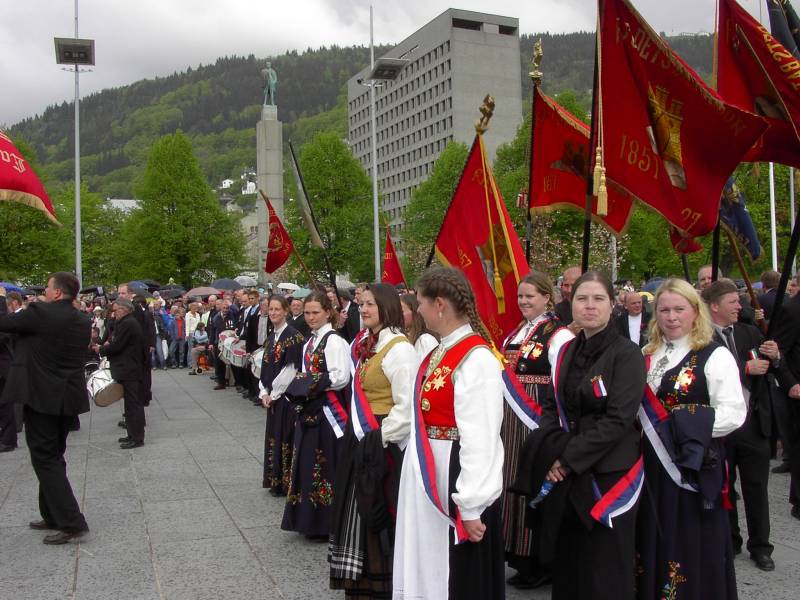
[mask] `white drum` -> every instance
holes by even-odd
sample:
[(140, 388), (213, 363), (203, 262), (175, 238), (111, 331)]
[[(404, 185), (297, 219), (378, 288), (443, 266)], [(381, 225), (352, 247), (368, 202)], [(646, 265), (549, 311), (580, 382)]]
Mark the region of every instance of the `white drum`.
[(235, 341), (235, 332), (231, 330), (227, 330), (219, 333), (219, 356), (225, 364), (231, 364), (232, 352), (232, 346)]
[(261, 370), (264, 351), (263, 347), (257, 350), (251, 354), (250, 361), (250, 368), (252, 373), (255, 378), (260, 379)]
[(97, 406), (104, 407), (108, 406), (120, 400), (123, 396), (123, 386), (113, 380), (110, 369), (104, 368), (99, 368), (90, 375), (86, 384), (91, 398)]
[(230, 365), (242, 368), (246, 367), (248, 363), (249, 355), (246, 350), (246, 342), (243, 340), (236, 342), (231, 345)]

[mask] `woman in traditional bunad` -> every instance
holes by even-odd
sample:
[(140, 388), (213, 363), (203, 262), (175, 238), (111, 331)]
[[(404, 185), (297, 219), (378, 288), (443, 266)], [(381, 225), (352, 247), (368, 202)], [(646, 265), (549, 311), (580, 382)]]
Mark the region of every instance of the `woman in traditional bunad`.
[(402, 454), (409, 436), (414, 379), (420, 363), (414, 348), (403, 333), (403, 318), (400, 300), (393, 286), (379, 283), (368, 285), (361, 295), (361, 318), (366, 328), (353, 342), (351, 352), (354, 366), (351, 410), (336, 473), (334, 510), (328, 559), (330, 566), (330, 585), (332, 589), (345, 589), (347, 598), (392, 598), (392, 555)]
[(428, 330), (422, 317), (418, 312), (419, 302), (414, 294), (405, 294), (400, 297), (403, 313), (405, 335), (413, 345), (421, 362), (439, 343), (438, 339)]
[(423, 362), (417, 375), (410, 439), (401, 476), (394, 559), (393, 596), (396, 600), (501, 599), (505, 597), (503, 546), (500, 528), (500, 502), (503, 454), (500, 432), (503, 400), (502, 365), (490, 346), (489, 338), (477, 314), (473, 292), (462, 274), (453, 268), (434, 268), (423, 274), (416, 286), (420, 311), (428, 327), (442, 338), (440, 344)]
[(349, 346), (333, 328), (332, 323), (336, 322), (338, 313), (324, 292), (312, 292), (304, 301), (304, 317), (311, 330), (311, 337), (304, 346), (302, 372), (298, 373), (289, 385), (286, 394), (297, 413), (289, 482), (281, 529), (295, 531), (318, 541), (327, 540), (330, 532), (333, 498), (333, 483), (336, 469), (337, 439), (343, 435), (347, 420), (346, 401), (346, 389), (350, 381), (350, 363)]
[[(506, 339), (503, 346), (506, 370), (507, 385), (501, 434), (505, 458), (503, 468), (505, 489), (515, 480), (518, 466), (520, 450), (531, 430), (537, 428), (541, 408), (551, 381), (551, 367), (562, 345), (574, 337), (571, 331), (563, 326), (553, 312), (553, 285), (548, 276), (533, 270), (519, 282), (517, 300), (524, 321)], [(549, 573), (533, 556), (534, 534), (526, 517), (528, 498), (505, 490), (502, 498), (502, 523), (506, 562), (518, 572), (508, 580), (509, 584), (521, 589), (533, 589), (550, 580)]]
[(650, 342), (644, 349), (647, 365), (647, 393), (639, 417), (644, 431), (644, 459), (646, 478), (638, 524), (637, 545), (639, 558), (638, 597), (645, 600), (729, 600), (737, 598), (732, 541), (724, 502), (728, 496), (723, 437), (743, 425), (747, 413), (736, 361), (727, 348), (712, 341), (713, 330), (707, 308), (691, 285), (679, 279), (669, 279), (660, 286), (654, 298), (655, 316), (650, 325)]
[(268, 334), (263, 353), (259, 385), (261, 402), (267, 410), (263, 481), (263, 487), (268, 488), (273, 495), (286, 495), (290, 473), (294, 431), (297, 412), (284, 395), (286, 390), (298, 371), (302, 370), (302, 363), (304, 339), (301, 333), (287, 323), (289, 304), (285, 297), (273, 294), (268, 300), (268, 316), (273, 330)]
[(513, 489), (528, 494), (539, 513), (536, 556), (543, 564), (552, 564), (553, 600), (630, 600), (634, 599), (635, 531), (637, 502), (643, 479), (640, 438), (636, 420), (645, 385), (644, 360), (637, 345), (619, 335), (609, 323), (614, 303), (613, 287), (606, 276), (596, 271), (586, 271), (573, 285), (571, 307), (575, 324), (581, 329), (577, 337), (563, 345), (553, 367), (551, 388), (543, 405), (540, 426), (529, 437), (521, 451), (519, 473), (528, 490), (516, 483)]

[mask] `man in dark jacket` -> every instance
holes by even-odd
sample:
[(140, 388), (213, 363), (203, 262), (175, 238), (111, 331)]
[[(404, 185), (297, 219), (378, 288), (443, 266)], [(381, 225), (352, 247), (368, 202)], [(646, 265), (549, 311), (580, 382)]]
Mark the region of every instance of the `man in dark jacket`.
[[(4, 388), (13, 355), (14, 335), (0, 333), (0, 452), (10, 452), (17, 448), (17, 435), (18, 429), (17, 424), (22, 422), (16, 413), (18, 406), (14, 401), (14, 394), (10, 392), (4, 395)], [(0, 296), (0, 316), (9, 313), (15, 313), (22, 309), (22, 297), (17, 293), (8, 293), (8, 298)]]
[(136, 309), (130, 300), (118, 298), (113, 306), (116, 323), (112, 340), (103, 346), (94, 346), (95, 351), (111, 360), (111, 374), (115, 381), (122, 385), (124, 396), (124, 407), (127, 436), (119, 439), (121, 449), (130, 449), (143, 446), (145, 422), (144, 407), (144, 396), (142, 388), (142, 375), (144, 366), (143, 337), (141, 326), (133, 314)]
[(647, 333), (651, 315), (644, 311), (644, 306), (642, 296), (636, 292), (627, 292), (625, 299), (624, 306), (625, 310), (618, 318), (614, 319), (613, 323), (619, 334), (637, 344), (640, 348), (645, 346), (648, 341)]
[[(33, 303), (25, 310), (0, 317), (0, 332), (16, 334), (14, 357), (10, 366), (5, 391), (13, 390), (18, 403), (23, 404), (26, 440), (31, 456), (31, 461), (39, 483), (39, 508), (43, 520), (31, 522), (30, 527), (37, 530), (56, 530), (54, 534), (46, 536), (42, 541), (46, 544), (63, 544), (88, 532), (88, 526), (76, 500), (67, 476), (64, 454), (70, 424), (76, 416), (89, 410), (89, 399), (84, 378), (84, 365), (87, 358), (91, 332), (91, 319), (73, 307), (72, 303), (79, 290), (79, 280), (71, 273), (59, 272), (49, 276), (44, 294), (46, 301)], [(0, 287), (0, 296), (6, 292)]]

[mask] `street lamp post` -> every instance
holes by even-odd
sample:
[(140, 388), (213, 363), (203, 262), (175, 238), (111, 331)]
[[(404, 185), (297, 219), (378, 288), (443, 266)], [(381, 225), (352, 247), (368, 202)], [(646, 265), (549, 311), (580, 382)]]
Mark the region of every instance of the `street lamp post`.
[(80, 189), (80, 131), (79, 108), (79, 81), (80, 65), (94, 65), (94, 40), (84, 39), (79, 39), (78, 10), (78, 0), (75, 0), (75, 38), (54, 38), (57, 64), (70, 65), (74, 68), (74, 75), (75, 97), (74, 102), (75, 154), (74, 166), (75, 190), (75, 270), (78, 280), (82, 282), (81, 206)]

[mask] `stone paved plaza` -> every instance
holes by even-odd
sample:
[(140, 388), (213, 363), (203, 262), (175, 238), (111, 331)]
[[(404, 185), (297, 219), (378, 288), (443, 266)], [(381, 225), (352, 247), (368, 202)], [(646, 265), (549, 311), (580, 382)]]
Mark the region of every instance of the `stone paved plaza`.
[[(82, 429), (70, 435), (67, 460), (72, 484), (92, 531), (81, 543), (51, 548), (40, 543), (44, 534), (27, 528), (28, 522), (39, 518), (36, 501), (37, 485), (25, 446), (12, 453), (0, 454), (0, 600), (111, 600), (168, 600), (325, 599), (344, 598), (343, 593), (327, 590), (326, 544), (308, 542), (296, 534), (280, 531), (283, 499), (272, 497), (260, 487), (265, 413), (231, 391), (213, 391), (208, 377), (191, 377), (183, 370), (154, 372), (154, 400), (147, 410), (146, 446), (128, 452), (118, 449), (120, 409), (117, 405), (82, 415)], [(760, 573), (743, 554), (736, 560), (740, 597), (744, 599), (797, 599), (800, 580), (800, 522), (790, 517), (786, 496), (788, 475), (775, 475), (770, 482), (775, 569), (774, 573)], [(509, 589), (508, 599), (549, 599), (549, 588), (532, 592)]]

